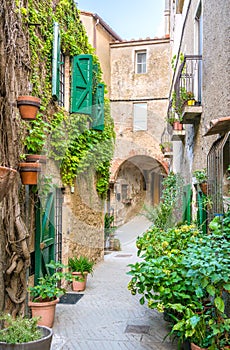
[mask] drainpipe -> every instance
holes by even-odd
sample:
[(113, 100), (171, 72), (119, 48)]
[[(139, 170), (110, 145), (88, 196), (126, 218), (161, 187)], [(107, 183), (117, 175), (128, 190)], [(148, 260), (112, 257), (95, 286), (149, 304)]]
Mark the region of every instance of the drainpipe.
[(96, 38), (97, 40), (96, 28), (100, 21), (99, 22), (99, 18), (97, 18), (94, 28), (94, 43), (93, 43), (95, 50), (96, 48), (97, 41)]
[(165, 4), (164, 17), (165, 18), (164, 23), (164, 31), (165, 37), (169, 37), (170, 35), (170, 0), (165, 0)]

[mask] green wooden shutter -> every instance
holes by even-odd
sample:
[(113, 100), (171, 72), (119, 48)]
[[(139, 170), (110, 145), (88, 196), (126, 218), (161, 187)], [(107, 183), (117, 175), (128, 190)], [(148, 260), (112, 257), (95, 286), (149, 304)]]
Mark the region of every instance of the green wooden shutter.
[(72, 74), (71, 99), (71, 113), (79, 113), (91, 115), (92, 113), (92, 82), (93, 78), (92, 67), (93, 67), (92, 60), (92, 55), (78, 55), (73, 57)]
[(59, 24), (56, 22), (54, 22), (53, 29), (53, 44), (52, 63), (52, 95), (55, 100), (59, 100), (60, 80), (60, 37)]
[(96, 91), (93, 97), (93, 113), (92, 128), (96, 130), (104, 130), (104, 84), (98, 84), (96, 90)]

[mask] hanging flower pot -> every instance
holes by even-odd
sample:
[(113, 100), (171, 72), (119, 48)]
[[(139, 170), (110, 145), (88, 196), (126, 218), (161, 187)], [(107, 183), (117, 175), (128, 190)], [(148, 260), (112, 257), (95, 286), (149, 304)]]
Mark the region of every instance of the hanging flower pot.
[(20, 173), (22, 184), (27, 185), (36, 185), (38, 181), (38, 175), (40, 171), (41, 173), (41, 164), (37, 162), (31, 163), (33, 162), (29, 163), (25, 162), (27, 163), (20, 163), (19, 165)]
[(15, 177), (17, 173), (17, 171), (8, 167), (0, 166), (0, 202), (2, 201), (5, 196), (8, 192), (15, 179)]
[(26, 96), (19, 96), (17, 100), (17, 106), (19, 109), (20, 114), (22, 119), (27, 120), (33, 120), (35, 119), (41, 103), (41, 101), (39, 98), (32, 96), (24, 95)]

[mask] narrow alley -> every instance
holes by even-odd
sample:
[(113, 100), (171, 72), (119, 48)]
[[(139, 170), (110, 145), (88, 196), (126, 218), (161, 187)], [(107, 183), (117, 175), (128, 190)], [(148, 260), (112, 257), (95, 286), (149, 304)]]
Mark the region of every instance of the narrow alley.
[(118, 228), (116, 232), (116, 237), (121, 241), (121, 251), (114, 251), (105, 255), (104, 261), (98, 264), (95, 269), (93, 276), (89, 276), (86, 289), (83, 296), (76, 304), (69, 305), (57, 304), (55, 323), (53, 328), (54, 334), (52, 345), (52, 350), (118, 350), (139, 350), (143, 349), (166, 350), (176, 349), (176, 342), (173, 346), (168, 337), (164, 342), (163, 340), (168, 332), (167, 323), (163, 320), (163, 316), (154, 310), (150, 310), (147, 305), (141, 306), (139, 303), (139, 295), (133, 296), (127, 288), (130, 278), (126, 273), (128, 269), (127, 265), (137, 261), (135, 242), (137, 236), (146, 230), (150, 224), (144, 217), (138, 216), (128, 223)]

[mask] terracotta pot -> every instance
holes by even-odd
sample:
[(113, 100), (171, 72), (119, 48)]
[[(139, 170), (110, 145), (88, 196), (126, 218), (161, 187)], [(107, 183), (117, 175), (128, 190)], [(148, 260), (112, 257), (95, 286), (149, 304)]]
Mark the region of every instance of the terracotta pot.
[(38, 181), (38, 175), (40, 171), (41, 173), (41, 164), (39, 163), (19, 163), (20, 174), (21, 178), (22, 184), (27, 185), (36, 185)]
[(173, 129), (179, 131), (181, 131), (183, 128), (183, 124), (178, 121), (175, 121), (173, 124)]
[(12, 184), (14, 183), (17, 172), (16, 170), (7, 167), (1, 166), (0, 167), (0, 203), (7, 194)]
[(52, 329), (47, 327), (42, 326), (38, 326), (42, 333), (42, 337), (38, 340), (25, 343), (12, 344), (1, 342), (0, 343), (0, 349), (3, 350), (40, 350), (38, 349), (46, 350), (50, 350), (52, 341), (53, 333)]
[(40, 317), (40, 319), (38, 321), (38, 325), (45, 326), (52, 328), (54, 321), (56, 306), (59, 301), (59, 298), (56, 299), (52, 301), (42, 302), (34, 302), (30, 301), (29, 300), (28, 305), (31, 309), (32, 315), (32, 317)]
[(73, 277), (72, 286), (73, 291), (81, 291), (85, 290), (86, 286), (88, 272), (84, 272), (84, 276), (82, 276), (81, 272), (72, 272), (72, 273), (73, 276), (77, 276), (82, 279), (82, 281), (80, 280), (75, 280)]
[(193, 343), (191, 343), (191, 350), (207, 350), (207, 348), (202, 348), (198, 346)]
[(202, 193), (203, 191), (203, 194), (207, 195), (207, 182), (202, 182), (201, 184), (200, 182), (200, 186)]
[(27, 120), (33, 120), (35, 119), (41, 103), (41, 100), (38, 98), (33, 96), (29, 96), (25, 95), (27, 96), (19, 96), (17, 100), (17, 106), (19, 109), (20, 114), (22, 119)]
[(26, 157), (26, 162), (38, 162), (44, 164), (46, 163), (47, 159), (46, 155), (32, 154), (27, 154)]

